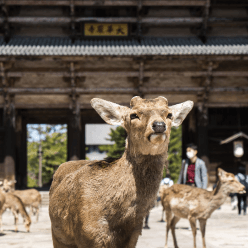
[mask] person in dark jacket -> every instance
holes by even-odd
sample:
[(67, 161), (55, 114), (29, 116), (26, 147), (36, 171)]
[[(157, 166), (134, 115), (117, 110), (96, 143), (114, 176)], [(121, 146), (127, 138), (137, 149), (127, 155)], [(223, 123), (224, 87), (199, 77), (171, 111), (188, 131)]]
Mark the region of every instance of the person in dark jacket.
[(207, 187), (208, 182), (207, 171), (204, 161), (197, 157), (197, 151), (198, 153), (197, 146), (192, 143), (187, 145), (186, 152), (188, 159), (184, 160), (183, 159), (180, 175), (178, 180), (178, 184), (186, 184), (192, 186), (198, 187), (199, 188), (206, 189)]
[[(237, 194), (238, 200), (238, 214), (240, 215), (243, 208), (243, 214), (246, 215), (247, 203), (247, 199), (248, 181), (248, 176), (246, 176), (245, 169), (245, 167), (241, 166), (238, 169), (238, 174), (235, 176), (239, 182), (243, 184), (246, 188), (246, 193), (241, 194), (239, 193)], [(243, 205), (240, 204), (243, 202)]]

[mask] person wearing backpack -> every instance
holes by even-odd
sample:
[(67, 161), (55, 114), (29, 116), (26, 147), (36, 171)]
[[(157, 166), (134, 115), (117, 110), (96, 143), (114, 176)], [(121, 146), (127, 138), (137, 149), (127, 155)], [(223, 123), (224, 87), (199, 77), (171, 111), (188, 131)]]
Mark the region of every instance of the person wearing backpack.
[[(240, 215), (243, 207), (243, 214), (246, 215), (247, 201), (248, 184), (248, 176), (245, 175), (245, 168), (243, 166), (239, 166), (241, 167), (238, 167), (238, 174), (236, 176), (237, 180), (242, 184), (244, 185), (246, 189), (246, 193), (242, 194), (237, 194), (238, 200), (238, 214)], [(243, 206), (241, 206), (241, 204), (243, 201)]]

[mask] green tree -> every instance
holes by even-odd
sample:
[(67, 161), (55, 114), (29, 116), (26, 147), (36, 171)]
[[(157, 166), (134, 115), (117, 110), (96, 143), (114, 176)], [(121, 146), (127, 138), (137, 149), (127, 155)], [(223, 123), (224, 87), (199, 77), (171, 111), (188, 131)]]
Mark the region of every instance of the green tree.
[(106, 151), (107, 153), (107, 157), (110, 158), (117, 158), (121, 157), (125, 150), (125, 140), (127, 136), (125, 129), (122, 127), (120, 126), (115, 129), (112, 129), (111, 127), (111, 133), (109, 134), (110, 138), (106, 140), (108, 140), (116, 142), (112, 145), (103, 145), (99, 146), (99, 150), (102, 151)]
[[(177, 128), (172, 127), (171, 131), (170, 140), (168, 151), (169, 170), (173, 181), (176, 182), (178, 179), (181, 167), (182, 147), (182, 130), (181, 126)], [(125, 129), (119, 126), (115, 130), (111, 128), (111, 133), (109, 134), (110, 138), (108, 140), (114, 141), (116, 143), (112, 145), (105, 145), (99, 146), (100, 151), (107, 151), (107, 157), (110, 158), (119, 158), (123, 153), (125, 149), (125, 145), (126, 133)], [(166, 173), (166, 169), (164, 169), (163, 176), (165, 177)]]
[[(60, 164), (66, 161), (67, 155), (67, 142), (66, 125), (43, 125), (41, 129), (40, 125), (39, 126), (31, 127), (32, 131), (36, 130), (40, 132), (40, 136), (42, 148), (42, 180), (43, 184), (48, 183), (51, 179), (55, 171)], [(39, 167), (39, 161), (37, 152), (39, 147), (39, 140), (32, 141), (29, 134), (28, 149), (28, 187), (33, 187), (37, 186), (38, 175)]]
[[(176, 183), (178, 179), (181, 168), (182, 156), (182, 126), (177, 127), (179, 128), (172, 127), (170, 137), (170, 141), (168, 149), (168, 158), (169, 166), (168, 166), (171, 177), (172, 180)], [(163, 176), (165, 176), (166, 172), (166, 170), (164, 170)]]

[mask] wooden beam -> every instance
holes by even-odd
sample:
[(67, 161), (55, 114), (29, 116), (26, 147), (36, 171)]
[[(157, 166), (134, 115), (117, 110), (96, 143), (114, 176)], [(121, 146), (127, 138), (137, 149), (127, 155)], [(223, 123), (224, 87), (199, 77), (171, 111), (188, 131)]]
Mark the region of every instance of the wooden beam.
[(73, 62), (91, 61), (95, 61), (98, 59), (104, 59), (104, 61), (127, 61), (132, 63), (134, 59), (141, 59), (149, 61), (169, 61), (173, 60), (188, 61), (213, 61), (217, 62), (222, 61), (248, 61), (248, 55), (244, 54), (239, 55), (235, 54), (227, 55), (221, 54), (214, 54), (208, 55), (210, 54), (201, 55), (197, 54), (185, 55), (174, 54), (176, 55), (132, 55), (133, 56), (127, 55), (104, 55), (106, 56), (98, 55), (41, 55), (14, 55), (16, 56), (2, 55), (0, 57), (0, 62), (30, 61), (34, 60), (45, 61), (53, 61), (68, 62), (75, 61)]
[[(69, 103), (53, 104), (42, 104), (38, 103), (36, 104), (20, 103), (16, 103), (15, 106), (16, 109), (61, 109), (69, 109)], [(208, 102), (207, 104), (206, 102), (206, 107), (211, 108), (217, 108), (234, 107), (238, 107), (236, 108), (243, 107), (248, 107), (248, 102)], [(80, 105), (80, 109), (90, 109), (92, 108), (90, 104), (82, 103)], [(130, 102), (125, 102), (121, 103), (118, 104), (125, 106), (129, 106)], [(169, 104), (171, 105), (179, 103), (180, 102), (170, 102)], [(197, 107), (199, 103), (195, 103), (194, 106)], [(4, 104), (0, 104), (0, 108), (2, 108)]]
[[(205, 0), (191, 0), (193, 1), (187, 0), (173, 0), (175, 1), (167, 0), (158, 1), (156, 0), (144, 0), (142, 4), (142, 5), (147, 6), (204, 6), (205, 4)], [(100, 1), (92, 0), (93, 1), (88, 0), (82, 1), (76, 0), (74, 1), (75, 6), (129, 6), (137, 6), (137, 1), (133, 0), (118, 0), (114, 1), (109, 0), (98, 2)], [(59, 6), (69, 6), (70, 4), (70, 0), (49, 0), (51, 1), (43, 0), (8, 0), (7, 2), (6, 0), (6, 5), (32, 5)]]
[[(50, 24), (55, 25), (61, 25), (70, 24), (71, 22), (71, 18), (69, 17), (21, 17), (17, 16), (15, 17), (10, 17), (8, 18), (8, 22), (12, 24), (18, 24), (41, 25)], [(140, 22), (140, 23), (145, 24), (164, 25), (168, 24), (173, 25), (190, 25), (202, 23), (203, 19), (204, 18), (198, 17), (144, 17)], [(94, 22), (94, 21), (102, 23), (136, 23), (138, 18), (134, 17), (78, 17), (73, 20), (76, 22)], [(4, 23), (4, 18), (0, 18), (0, 23)]]
[[(158, 25), (191, 25), (200, 24), (204, 22), (204, 18), (200, 17), (143, 17), (140, 21), (141, 24)], [(70, 17), (21, 17), (17, 16), (15, 17), (8, 17), (8, 23), (15, 24), (38, 25), (45, 25), (49, 24), (54, 25), (64, 25), (72, 23)], [(95, 21), (101, 23), (137, 23), (137, 17), (78, 17), (73, 19), (76, 22), (93, 22)], [(224, 25), (231, 24), (232, 26), (241, 25), (247, 25), (248, 18), (234, 18), (228, 17), (224, 18), (218, 17), (211, 17), (205, 20), (209, 25), (213, 25), (218, 24)], [(0, 24), (3, 24), (5, 19), (2, 16), (0, 19)]]
[[(153, 71), (144, 71), (143, 76), (146, 77), (173, 77), (177, 76), (186, 77), (207, 77), (207, 71)], [(75, 77), (97, 76), (97, 77), (101, 76), (106, 77), (104, 76), (123, 77), (139, 77), (139, 73), (141, 72), (133, 71), (79, 71), (75, 73)], [(44, 76), (55, 77), (70, 77), (70, 72), (55, 71), (51, 71), (50, 72), (48, 68), (46, 71), (10, 71), (6, 72), (6, 77), (17, 77), (17, 78), (30, 75)], [(248, 71), (213, 71), (212, 74), (213, 77), (248, 77)]]
[[(105, 87), (93, 88), (81, 88), (75, 87), (75, 94), (137, 94), (139, 89), (133, 88), (109, 88)], [(196, 93), (204, 91), (206, 87), (140, 87), (140, 91), (144, 94), (169, 93), (167, 92), (184, 93)], [(71, 94), (72, 90), (71, 88), (9, 88), (8, 90), (9, 94)], [(219, 93), (223, 92), (244, 93), (248, 93), (248, 87), (217, 87), (215, 88), (210, 88), (208, 92)], [(0, 89), (0, 94), (5, 90)]]

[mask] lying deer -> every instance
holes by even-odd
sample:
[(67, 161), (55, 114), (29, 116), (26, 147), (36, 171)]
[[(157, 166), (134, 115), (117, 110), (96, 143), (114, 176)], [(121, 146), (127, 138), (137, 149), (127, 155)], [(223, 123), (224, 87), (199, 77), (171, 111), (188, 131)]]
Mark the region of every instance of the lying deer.
[(182, 218), (187, 218), (189, 221), (192, 229), (194, 240), (194, 248), (196, 248), (196, 220), (198, 219), (200, 223), (200, 228), (202, 235), (203, 248), (206, 248), (205, 237), (206, 224), (207, 220), (215, 210), (219, 208), (223, 204), (230, 193), (239, 193), (244, 192), (245, 188), (235, 177), (232, 173), (228, 173), (223, 170), (219, 168), (218, 173), (219, 180), (216, 188), (211, 192), (204, 189), (197, 188), (186, 185), (178, 184), (174, 185), (167, 189), (162, 192), (162, 203), (163, 207), (166, 212), (166, 218), (167, 222), (166, 231), (166, 241), (165, 248), (167, 248), (168, 234), (169, 230), (171, 229), (172, 234), (175, 248), (179, 248), (178, 247), (175, 234), (175, 226), (178, 221)]
[(125, 151), (122, 157), (118, 160), (110, 162), (104, 161), (72, 161), (62, 164), (55, 173), (50, 192), (49, 212), (52, 225), (53, 244), (55, 248), (75, 247), (82, 248), (134, 248), (142, 229), (143, 220), (153, 205), (158, 191), (163, 169), (167, 158), (167, 153), (171, 127), (180, 125), (193, 106), (193, 102), (188, 101), (168, 108), (167, 98), (161, 97), (151, 100), (147, 100), (135, 97), (130, 101), (131, 109), (111, 102), (96, 98), (91, 100), (92, 106), (106, 123), (113, 125), (120, 125), (125, 128), (128, 134)]
[(2, 215), (5, 211), (5, 210), (9, 208), (12, 212), (14, 216), (15, 220), (15, 230), (17, 233), (18, 229), (18, 225), (17, 227), (18, 221), (18, 217), (19, 213), (21, 214), (24, 220), (24, 225), (28, 233), (30, 230), (31, 220), (25, 209), (25, 208), (20, 198), (11, 193), (5, 193), (5, 203), (0, 211), (0, 215), (2, 219)]
[(41, 195), (36, 189), (18, 190), (13, 191), (12, 186), (17, 182), (15, 181), (9, 181), (6, 179), (4, 179), (2, 188), (5, 193), (10, 192), (19, 197), (22, 201), (25, 207), (30, 207), (30, 213), (34, 214), (35, 212), (36, 216), (36, 221), (38, 221), (39, 213), (39, 209), (42, 200)]

